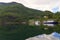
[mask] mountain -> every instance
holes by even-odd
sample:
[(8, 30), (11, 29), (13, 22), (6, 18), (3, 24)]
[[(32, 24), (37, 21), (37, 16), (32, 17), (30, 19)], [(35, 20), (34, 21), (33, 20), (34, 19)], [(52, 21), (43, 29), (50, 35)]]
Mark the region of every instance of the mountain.
[(44, 18), (42, 17), (47, 16), (52, 19), (53, 17), (53, 13), (49, 11), (44, 11), (33, 9), (27, 7), (20, 3), (15, 2), (5, 3), (0, 2), (0, 16), (4, 15), (3, 16), (9, 15), (8, 16), (10, 15), (20, 17), (21, 19), (25, 19), (23, 18), (28, 19), (35, 19), (38, 18), (36, 19), (40, 18)]
[(0, 2), (0, 8), (3, 8), (8, 6), (12, 6), (18, 4), (19, 5), (23, 5), (21, 4), (16, 2), (12, 2), (8, 3)]
[[(17, 4), (20, 4), (16, 2), (4, 3), (5, 2), (0, 2), (0, 6), (4, 5), (5, 6)], [(21, 3), (20, 5), (22, 5)]]
[(0, 6), (0, 16), (4, 15), (3, 16), (9, 15), (8, 16), (10, 15), (20, 17), (22, 19), (28, 19), (35, 18), (39, 18), (43, 16), (41, 15), (45, 15), (43, 11), (38, 10), (25, 7), (23, 4), (14, 2), (8, 3), (2, 3), (1, 1)]

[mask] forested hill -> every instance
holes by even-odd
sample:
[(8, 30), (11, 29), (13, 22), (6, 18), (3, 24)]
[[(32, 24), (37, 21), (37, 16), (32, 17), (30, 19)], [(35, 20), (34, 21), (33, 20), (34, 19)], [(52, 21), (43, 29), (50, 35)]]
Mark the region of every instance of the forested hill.
[[(21, 19), (26, 18), (24, 19), (31, 18), (40, 18), (44, 16), (50, 16), (48, 17), (53, 18), (52, 15), (53, 17), (53, 13), (49, 11), (42, 11), (29, 8), (25, 7), (23, 4), (14, 2), (8, 3), (4, 3), (0, 2), (0, 17), (1, 17), (5, 16), (3, 17), (8, 16), (12, 16), (10, 15), (20, 17)], [(58, 14), (60, 14), (59, 11)], [(54, 13), (54, 15), (55, 15), (55, 14)]]
[(12, 15), (16, 15), (21, 16), (19, 15), (23, 16), (21, 15), (26, 16), (34, 16), (39, 15), (39, 17), (42, 13), (43, 15), (43, 12), (38, 10), (30, 9), (21, 4), (14, 2), (10, 2), (12, 3), (0, 3), (0, 13), (1, 15), (5, 14), (6, 15), (10, 13)]

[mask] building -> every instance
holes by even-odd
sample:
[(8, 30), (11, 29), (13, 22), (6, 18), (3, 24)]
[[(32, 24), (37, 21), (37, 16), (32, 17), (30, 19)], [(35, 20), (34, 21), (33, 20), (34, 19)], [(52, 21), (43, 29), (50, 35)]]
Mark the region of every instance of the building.
[(36, 24), (34, 22), (36, 21), (32, 19), (28, 21), (28, 24), (32, 26)]
[(44, 18), (48, 18), (48, 16), (44, 16)]
[(38, 21), (35, 21), (35, 25), (38, 26), (40, 25), (40, 21), (36, 20)]
[(40, 25), (40, 21), (36, 20), (29, 20), (29, 25), (30, 25), (33, 26), (31, 25), (39, 26)]
[(53, 20), (46, 20), (48, 21), (43, 21), (43, 25), (52, 26), (54, 26), (54, 24), (58, 24), (58, 22), (56, 22)]

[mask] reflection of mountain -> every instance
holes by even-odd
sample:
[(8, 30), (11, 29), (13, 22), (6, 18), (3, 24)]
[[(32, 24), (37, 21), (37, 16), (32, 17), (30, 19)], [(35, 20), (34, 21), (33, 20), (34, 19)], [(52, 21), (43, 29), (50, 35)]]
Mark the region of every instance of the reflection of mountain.
[(44, 34), (33, 37), (26, 39), (27, 40), (60, 40), (60, 34), (59, 34), (55, 32), (49, 35)]

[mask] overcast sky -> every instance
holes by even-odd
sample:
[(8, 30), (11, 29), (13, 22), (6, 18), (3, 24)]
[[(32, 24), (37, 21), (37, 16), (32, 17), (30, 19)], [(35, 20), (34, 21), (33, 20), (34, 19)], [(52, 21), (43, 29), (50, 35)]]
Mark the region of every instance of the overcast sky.
[(0, 2), (12, 2), (13, 1), (21, 3), (30, 8), (32, 8), (44, 11), (47, 10), (54, 12), (60, 11), (60, 0), (0, 0)]

